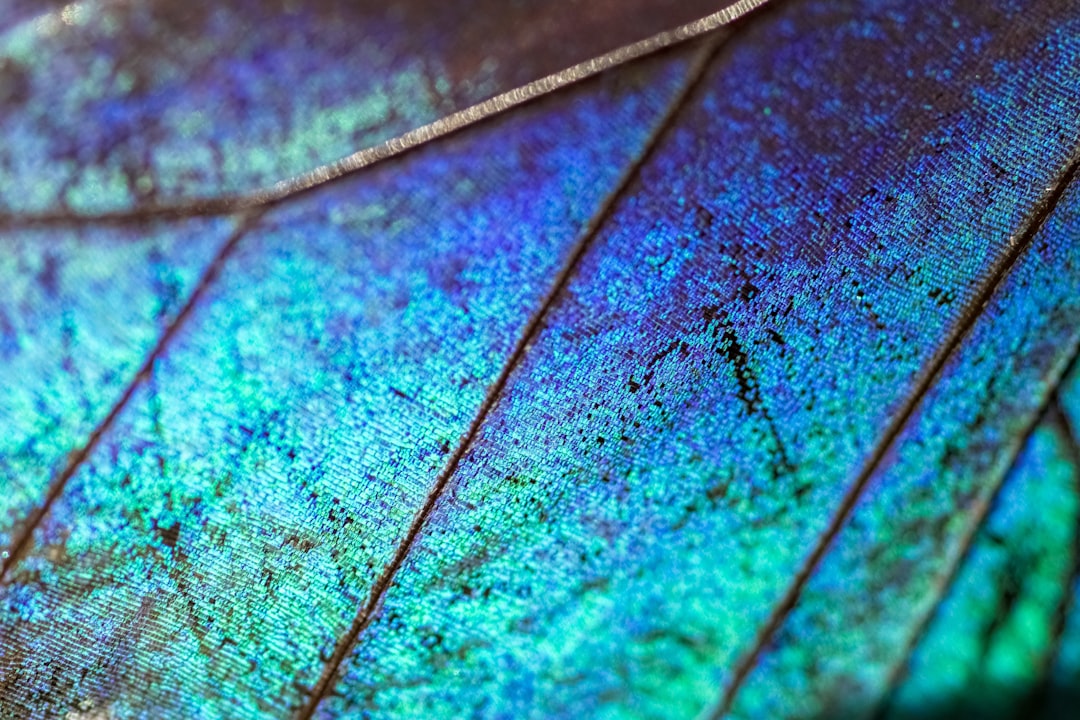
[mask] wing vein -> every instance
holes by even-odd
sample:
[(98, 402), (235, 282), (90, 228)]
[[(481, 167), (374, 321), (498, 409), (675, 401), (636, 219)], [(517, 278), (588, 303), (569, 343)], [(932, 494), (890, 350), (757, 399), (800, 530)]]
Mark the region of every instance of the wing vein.
[(512, 89), (347, 156), (250, 193), (143, 207), (132, 210), (91, 214), (60, 212), (33, 214), (0, 214), (0, 227), (49, 226), (91, 222), (106, 224), (120, 224), (156, 219), (171, 219), (218, 216), (274, 206), (356, 173), (383, 161), (398, 157), (428, 144), (628, 62), (644, 57), (723, 27), (765, 4), (769, 0), (735, 0), (717, 12), (695, 21), (630, 44)]
[(707, 69), (729, 34), (722, 34), (712, 39), (700, 50), (688, 71), (682, 87), (656, 125), (638, 157), (631, 163), (585, 227), (570, 255), (538, 307), (529, 320), (468, 428), (419, 510), (391, 560), (373, 586), (367, 602), (360, 608), (350, 627), (339, 640), (316, 685), (310, 690), (307, 701), (298, 712), (297, 720), (310, 720), (321, 701), (329, 694), (341, 667), (361, 635), (374, 618), (397, 573), (409, 554), (423, 527), (507, 384), (511, 375), (542, 328), (544, 320), (612, 212), (657, 148), (661, 140), (701, 83)]
[(943, 370), (949, 359), (955, 354), (991, 299), (1055, 208), (1080, 168), (1080, 156), (1074, 154), (1055, 184), (1048, 189), (1025, 225), (1019, 230), (1005, 255), (997, 262), (942, 344), (927, 363), (901, 408), (886, 428), (828, 524), (816, 540), (807, 558), (759, 631), (751, 646), (736, 663), (730, 681), (715, 705), (704, 710), (703, 717), (720, 719), (730, 711), (734, 699), (765, 648), (797, 603), (803, 589), (851, 514), (877, 468)]
[(6, 581), (9, 572), (29, 545), (34, 531), (48, 513), (52, 505), (63, 492), (67, 483), (90, 456), (103, 436), (109, 430), (136, 392), (152, 375), (154, 364), (161, 356), (190, 315), (195, 306), (219, 275), (224, 264), (232, 254), (242, 238), (255, 226), (264, 211), (257, 209), (242, 215), (235, 230), (225, 241), (205, 270), (180, 310), (159, 337), (158, 341), (105, 417), (93, 429), (82, 446), (70, 454), (63, 469), (50, 484), (43, 501), (30, 512), (25, 523), (14, 533), (11, 543), (0, 562), (0, 584)]
[[(942, 600), (954, 584), (957, 577), (973, 551), (974, 541), (985, 524), (1009, 474), (1017, 467), (1023, 448), (1042, 421), (1049, 418), (1064, 428), (1070, 439), (1070, 454), (1074, 455), (1076, 467), (1080, 467), (1080, 456), (1059, 405), (1056, 387), (1048, 391), (1041, 405), (1023, 431), (1008, 466), (996, 483), (976, 501), (968, 523), (943, 571), (931, 591), (932, 602), (919, 620), (901, 655), (887, 675), (886, 688), (876, 711), (872, 713), (875, 720), (883, 720), (891, 704), (891, 699), (904, 676), (912, 655), (925, 636), (939, 608)], [(1076, 534), (1071, 554), (1074, 566), (1071, 576), (1080, 576), (1080, 533)], [(1055, 636), (1059, 635), (1064, 625), (1064, 618), (1070, 595), (1066, 593), (1058, 609)], [(1065, 369), (1058, 381), (1068, 376), (1080, 353), (1080, 349), (1074, 349), (1065, 363)]]
[[(1077, 606), (1077, 587), (1080, 582), (1080, 528), (1073, 535), (1070, 551), (1072, 566), (1067, 586), (1055, 614), (1051, 649), (1047, 659), (1047, 669), (1040, 686), (1034, 694), (1030, 706), (1033, 711), (1027, 716), (1034, 717), (1045, 708), (1052, 684), (1052, 669), (1060, 654), (1068, 616)], [(1060, 386), (1056, 391), (1053, 406), (1053, 419), (1060, 426), (1065, 442), (1065, 450), (1074, 468), (1074, 486), (1080, 494), (1080, 436), (1068, 415), (1061, 406)], [(1073, 368), (1066, 375), (1073, 374), (1080, 362), (1075, 355), (1072, 364)]]

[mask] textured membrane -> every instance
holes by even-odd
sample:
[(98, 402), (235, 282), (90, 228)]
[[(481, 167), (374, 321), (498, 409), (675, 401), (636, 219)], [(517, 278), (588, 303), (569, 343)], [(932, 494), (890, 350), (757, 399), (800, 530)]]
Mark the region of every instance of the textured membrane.
[[(6, 485), (0, 520), (0, 718), (693, 717), (815, 718), (943, 706), (960, 694), (985, 694), (995, 712), (1024, 707), (1039, 684), (1077, 682), (1080, 617), (1075, 601), (1077, 379), (1058, 386), (1080, 343), (1080, 189), (1075, 184), (1080, 118), (1080, 13), (1071, 1), (782, 0), (715, 39), (616, 70), (255, 214), (213, 219), (36, 225), (0, 217), (0, 469)], [(0, 14), (0, 205), (18, 211), (107, 213), (255, 189), (418, 125), (590, 52), (666, 3), (632, 2), (616, 22), (612, 3), (501, 3), (506, 9), (328, 3), (161, 2), (74, 3), (37, 17), (23, 1)]]
[(74, 707), (100, 708), (116, 717), (257, 717), (299, 705), (302, 687), (314, 683), (332, 649), (405, 532), (451, 450), (456, 447), (527, 322), (596, 212), (647, 141), (668, 103), (686, 80), (690, 50), (621, 71), (479, 131), (464, 134), (269, 214), (248, 231), (132, 399), (36, 530), (32, 548), (10, 572), (4, 589), (0, 694), (8, 705), (40, 716)]
[[(935, 356), (981, 303), (980, 295), (1072, 158), (1077, 136), (1077, 18), (1063, 23), (1064, 4), (1034, 14), (1009, 3), (794, 3), (779, 6), (732, 39), (586, 255), (433, 512), (326, 711), (327, 717), (363, 710), (375, 715), (690, 717), (717, 701), (737, 659), (746, 652)], [(862, 573), (874, 571), (869, 538), (857, 542), (857, 568), (822, 576), (823, 606), (839, 623), (812, 637), (795, 618), (790, 627), (800, 650), (776, 651), (791, 674), (754, 676), (736, 709), (771, 718), (790, 702), (807, 718), (826, 706), (814, 695), (831, 687), (811, 662), (842, 663), (851, 599), (867, 592)], [(1077, 317), (1064, 280), (1049, 294), (1041, 286), (1019, 296), (1003, 326), (1038, 311), (1053, 323), (1042, 338), (1011, 334), (985, 352), (1005, 352), (1006, 372), (1038, 360), (1033, 373), (1016, 373), (1015, 386), (1032, 395), (1044, 390), (1046, 342), (1066, 353)], [(999, 418), (1012, 431), (1023, 431), (1024, 404)], [(880, 519), (901, 531), (910, 518), (898, 505)], [(935, 37), (934, 51), (896, 38)], [(873, 656), (863, 672), (880, 674), (889, 664)], [(894, 611), (908, 619), (918, 607), (898, 603)], [(1073, 252), (1062, 234), (1057, 253)], [(834, 70), (860, 67), (855, 77)]]
[(173, 225), (151, 224), (119, 230), (108, 228), (0, 231), (0, 374), (0, 473), (4, 488), (0, 496), (0, 546), (6, 548), (32, 510), (44, 501), (51, 477), (58, 475), (92, 431), (104, 420), (214, 258), (235, 223), (224, 221), (189, 221)]
[(101, 212), (257, 190), (379, 143), (531, 81), (721, 9), (714, 0), (583, 0), (447, 3), (438, 1), (270, 0), (83, 0), (64, 5), (42, 2), (36, 15), (25, 1), (0, 12), (0, 200), (0, 211)]

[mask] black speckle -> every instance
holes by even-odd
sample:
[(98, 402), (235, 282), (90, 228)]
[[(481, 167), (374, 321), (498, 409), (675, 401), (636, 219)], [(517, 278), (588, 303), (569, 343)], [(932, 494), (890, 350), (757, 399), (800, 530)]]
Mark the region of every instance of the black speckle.
[(167, 527), (156, 526), (156, 531), (163, 544), (170, 548), (174, 548), (178, 542), (181, 524), (179, 521)]

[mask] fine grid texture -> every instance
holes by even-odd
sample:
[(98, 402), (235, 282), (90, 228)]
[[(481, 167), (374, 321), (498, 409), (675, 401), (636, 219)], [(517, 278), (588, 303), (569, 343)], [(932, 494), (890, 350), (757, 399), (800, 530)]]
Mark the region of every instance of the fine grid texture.
[(989, 513), (952, 581), (947, 597), (935, 608), (932, 619), (919, 637), (904, 680), (894, 692), (882, 720), (901, 720), (937, 712), (966, 713), (984, 717), (1066, 717), (1053, 711), (1052, 703), (1077, 685), (1075, 676), (1062, 683), (1047, 672), (1068, 662), (1061, 639), (1080, 564), (1080, 455), (1071, 422), (1056, 395), (1051, 400), (1011, 467)]
[(0, 275), (5, 281), (0, 323), (5, 333), (0, 344), (0, 416), (4, 420), (0, 438), (0, 470), (4, 478), (4, 491), (0, 496), (0, 546), (3, 566), (7, 566), (13, 541), (35, 506), (39, 505), (52, 477), (60, 474), (69, 456), (105, 417), (181, 307), (231, 231), (234, 223), (226, 219), (140, 225), (121, 231), (100, 227), (6, 230), (1, 240)]
[[(77, 290), (87, 273), (74, 238), (71, 267), (31, 244), (19, 268), (35, 268), (38, 285), (19, 292), (57, 316), (138, 301), (115, 355), (93, 336), (85, 358), (59, 352), (20, 402), (39, 416), (21, 431), (60, 426), (54, 445), (19, 445), (75, 472), (58, 485), (26, 474), (48, 511), (22, 557), (7, 556), (0, 694), (28, 712), (201, 717), (282, 715), (565, 715), (647, 717), (706, 712), (807, 718), (838, 713), (905, 712), (951, 688), (900, 683), (905, 665), (933, 662), (935, 607), (948, 614), (984, 555), (980, 523), (1011, 466), (1005, 497), (1041, 492), (1022, 475), (1033, 462), (1066, 468), (1075, 378), (1051, 396), (1077, 345), (1076, 252), (1077, 19), (1066, 1), (1029, 9), (1013, 3), (788, 2), (745, 22), (651, 154), (646, 150), (693, 74), (686, 51), (655, 59), (303, 197), (296, 196), (248, 229), (224, 220), (69, 233), (160, 245), (167, 258), (139, 276), (140, 248), (117, 257), (136, 277), (101, 296)], [(1061, 649), (1029, 646), (1056, 679), (1076, 676), (1069, 649), (1078, 624), (1064, 554), (1047, 574), (1059, 585), (1029, 592), (1025, 618), (1060, 614)], [(19, 363), (76, 338), (67, 319), (60, 334), (24, 322), (2, 352)], [(113, 382), (68, 418), (73, 376)], [(1010, 678), (1008, 637), (982, 679)], [(97, 422), (88, 463), (63, 453)], [(364, 622), (334, 688), (330, 680), (359, 618)], [(175, 242), (201, 230), (207, 238), (181, 257)], [(1029, 541), (1052, 545), (1066, 519)]]
[[(867, 488), (803, 590), (798, 604), (776, 633), (733, 706), (732, 717), (804, 718), (834, 712), (857, 718), (872, 708), (901, 668), (914, 633), (937, 602), (1011, 462), (1080, 343), (1080, 297), (1073, 291), (1080, 279), (1080, 184), (1073, 182), (1066, 190), (986, 307), (867, 484)], [(909, 713), (920, 706), (943, 702), (949, 685), (943, 678), (941, 685), (898, 710)], [(1033, 640), (1039, 630), (1029, 627)]]
[(551, 306), (559, 296), (614, 207), (666, 132), (686, 101), (691, 96), (725, 36), (718, 35), (704, 43), (690, 64), (684, 86), (669, 105), (643, 149), (602, 204), (586, 228), (537, 309), (532, 315), (495, 381), (491, 384), (482, 404), (446, 465), (439, 475), (399, 544), (393, 558), (374, 585), (367, 603), (362, 605), (349, 631), (340, 638), (336, 648), (298, 717), (302, 720), (309, 720), (337, 682), (343, 663), (349, 656), (360, 636), (369, 626), (416, 539), (445, 490), (497, 399), (502, 395), (507, 381), (543, 326)]
[[(1065, 2), (1032, 13), (1011, 3), (808, 3), (784, 3), (753, 20), (728, 44), (688, 109), (584, 260), (421, 536), (326, 713), (410, 714), (691, 715), (713, 702), (824, 531), (833, 525), (842, 496), (876, 461), (940, 365), (976, 314), (1069, 166), (1076, 143), (1076, 37)], [(917, 35), (938, 38), (932, 48), (892, 40)], [(857, 78), (835, 73), (837, 68), (860, 67)]]
[[(8, 574), (1, 673), (6, 702), (41, 713), (83, 701), (122, 716), (157, 711), (184, 717), (249, 716), (298, 706), (361, 605), (508, 355), (518, 335), (595, 211), (639, 153), (684, 83), (694, 48), (626, 68), (353, 180), (336, 184), (267, 215), (242, 241), (86, 465), (73, 477), (37, 530), (33, 546)], [(77, 649), (66, 645), (79, 629), (94, 628), (93, 641)]]

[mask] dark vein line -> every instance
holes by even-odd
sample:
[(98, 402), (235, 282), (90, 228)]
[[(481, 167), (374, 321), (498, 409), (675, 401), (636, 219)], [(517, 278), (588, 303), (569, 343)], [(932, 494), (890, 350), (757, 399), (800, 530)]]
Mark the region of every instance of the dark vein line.
[[(1066, 452), (1078, 471), (1080, 471), (1080, 436), (1069, 415), (1062, 406), (1061, 395), (1061, 382), (1055, 389), (1054, 407), (1055, 411), (1055, 422), (1060, 425), (1066, 440)], [(1080, 350), (1079, 348), (1070, 361), (1070, 368), (1063, 374), (1063, 379), (1067, 380), (1075, 373), (1080, 371)], [(1080, 473), (1078, 473), (1078, 482), (1080, 482)]]
[(109, 431), (116, 419), (128, 404), (137, 389), (143, 385), (152, 374), (154, 365), (191, 314), (198, 302), (218, 276), (224, 264), (234, 251), (240, 241), (254, 226), (263, 214), (263, 210), (255, 210), (241, 217), (236, 228), (223, 244), (202, 275), (184, 305), (165, 329), (156, 344), (108, 414), (92, 431), (83, 446), (69, 455), (66, 465), (50, 486), (43, 501), (28, 514), (27, 520), (15, 534), (10, 546), (0, 565), (0, 583), (5, 582), (8, 574), (31, 543), (33, 533), (76, 472), (90, 456), (105, 433)]
[(380, 608), (386, 594), (439, 500), (506, 386), (510, 377), (543, 327), (543, 322), (615, 208), (654, 153), (682, 110), (700, 85), (711, 62), (728, 37), (726, 33), (711, 38), (698, 53), (688, 71), (683, 87), (674, 98), (650, 135), (641, 153), (629, 165), (588, 223), (552, 285), (531, 317), (465, 433), (413, 520), (407, 533), (399, 544), (394, 556), (374, 585), (366, 604), (362, 606), (348, 630), (340, 639), (319, 680), (311, 690), (306, 704), (298, 711), (297, 720), (310, 720), (319, 704), (330, 692), (342, 665)]
[(332, 162), (250, 193), (149, 206), (131, 210), (90, 214), (60, 212), (33, 214), (0, 214), (0, 227), (51, 226), (84, 223), (121, 224), (148, 220), (218, 216), (259, 208), (266, 208), (348, 176), (385, 160), (400, 156), (427, 144), (489, 119), (628, 62), (642, 58), (727, 25), (765, 4), (769, 0), (736, 0), (722, 9), (701, 19), (655, 35), (515, 88)]
[[(1058, 610), (1053, 638), (1054, 646), (1051, 656), (1051, 662), (1059, 655), (1061, 641), (1067, 615), (1070, 608), (1078, 603), (1076, 588), (1080, 580), (1080, 522), (1078, 522), (1071, 549), (1073, 564), (1067, 591)], [(1078, 499), (1080, 496), (1080, 437), (1069, 416), (1061, 406), (1060, 387), (1055, 392), (1054, 405), (1054, 420), (1060, 428), (1065, 440), (1065, 450), (1073, 467), (1074, 484)], [(1071, 370), (1066, 373), (1066, 377), (1072, 374), (1080, 365), (1080, 351), (1073, 357)], [(1080, 516), (1080, 507), (1077, 514)]]
[[(1076, 590), (1080, 580), (1080, 521), (1074, 529), (1071, 548), (1072, 566), (1067, 586), (1055, 615), (1052, 639), (1052, 648), (1048, 658), (1047, 671), (1037, 692), (1036, 709), (1041, 710), (1046, 701), (1051, 681), (1051, 673), (1053, 666), (1060, 654), (1063, 636), (1069, 614), (1076, 607), (1078, 600)], [(1080, 498), (1080, 439), (1070, 418), (1061, 406), (1060, 384), (1055, 390), (1053, 419), (1060, 429), (1065, 440), (1065, 450), (1073, 467), (1074, 490)], [(1080, 366), (1080, 351), (1073, 358), (1070, 369), (1065, 373), (1065, 377), (1072, 375)]]
[[(871, 712), (875, 720), (883, 720), (891, 707), (898, 687), (906, 674), (912, 656), (925, 637), (940, 609), (942, 600), (950, 592), (961, 570), (966, 564), (974, 551), (975, 541), (988, 520), (990, 513), (1010, 476), (1017, 469), (1025, 447), (1038, 427), (1049, 419), (1062, 425), (1061, 414), (1057, 399), (1057, 387), (1050, 389), (1020, 435), (1019, 441), (1006, 469), (995, 483), (975, 502), (967, 524), (955, 547), (952, 560), (948, 561), (931, 591), (934, 602), (919, 621), (904, 648), (903, 652), (887, 675), (886, 684), (887, 689), (878, 702), (876, 710)], [(1080, 529), (1075, 533), (1072, 554), (1074, 569), (1070, 576), (1080, 575)], [(1080, 348), (1074, 348), (1064, 364), (1065, 369), (1058, 379), (1058, 384), (1068, 375), (1080, 352)], [(1065, 608), (1069, 596), (1067, 592), (1057, 611), (1060, 621), (1059, 625), (1063, 627)], [(1074, 459), (1075, 468), (1080, 469), (1080, 452)], [(1080, 500), (1080, 484), (1078, 484), (1077, 496)], [(1075, 480), (1080, 483), (1080, 477)]]
[(735, 698), (765, 648), (797, 603), (804, 587), (844, 525), (887, 452), (897, 439), (930, 389), (934, 386), (949, 359), (955, 354), (980, 317), (985, 308), (1053, 211), (1080, 168), (1080, 156), (1074, 156), (1055, 184), (1050, 187), (1036, 206), (1028, 222), (1009, 244), (1005, 254), (996, 264), (963, 315), (959, 319), (944, 342), (930, 359), (911, 393), (880, 438), (853, 484), (849, 487), (831, 520), (814, 544), (808, 557), (758, 633), (750, 648), (737, 661), (729, 684), (723, 691), (717, 704), (705, 711), (705, 717), (720, 718), (728, 713)]
[(34, 213), (0, 213), (0, 229), (41, 228), (89, 224), (112, 226), (121, 226), (161, 220), (174, 220), (219, 217), (274, 204), (279, 201), (256, 202), (256, 197), (267, 191), (261, 190), (247, 196), (229, 196), (149, 205), (127, 210), (111, 211), (96, 213), (81, 213), (65, 211)]

